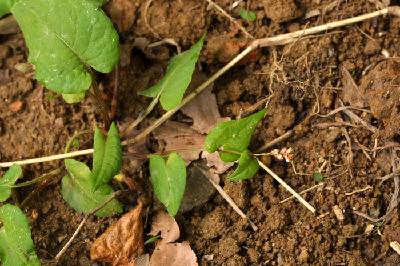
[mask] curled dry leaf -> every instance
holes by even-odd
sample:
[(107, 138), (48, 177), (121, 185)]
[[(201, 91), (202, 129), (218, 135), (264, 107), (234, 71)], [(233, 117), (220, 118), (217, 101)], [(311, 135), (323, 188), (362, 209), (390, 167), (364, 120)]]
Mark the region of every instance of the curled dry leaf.
[(135, 1), (127, 0), (112, 0), (106, 5), (105, 9), (106, 11), (109, 15), (114, 23), (116, 23), (120, 32), (124, 32), (128, 31), (133, 24), (136, 14), (138, 7), (134, 2)]
[(173, 121), (168, 121), (158, 128), (153, 132), (155, 138), (158, 140), (161, 147), (164, 146), (164, 151), (169, 152), (175, 151), (179, 153), (188, 165), (192, 161), (198, 159), (204, 143), (205, 136), (200, 134), (196, 131), (188, 126), (187, 124)]
[[(193, 119), (193, 123), (192, 128), (202, 134), (206, 134), (210, 132), (218, 123), (229, 120), (229, 118), (222, 118), (219, 112), (216, 97), (212, 92), (212, 84), (210, 86), (197, 97), (196, 97), (186, 105), (181, 108), (182, 112)], [(207, 76), (199, 75), (198, 79), (207, 80)]]
[(159, 212), (153, 220), (150, 235), (157, 235), (160, 231), (162, 240), (158, 241), (155, 249), (150, 259), (150, 266), (197, 266), (197, 259), (195, 254), (191, 248), (188, 242), (178, 243), (171, 243), (179, 238), (180, 234), (179, 227), (174, 218), (165, 212)]
[(235, 164), (233, 163), (227, 163), (221, 160), (219, 155), (218, 152), (210, 153), (206, 152), (208, 151), (203, 151), (201, 157), (207, 160), (207, 166), (210, 167), (210, 172), (214, 174), (222, 174), (225, 172)]
[(150, 259), (150, 266), (196, 266), (198, 265), (196, 256), (190, 246), (188, 242), (184, 241), (186, 242), (180, 243), (159, 243), (156, 247)]
[(170, 243), (175, 241), (179, 238), (180, 234), (179, 226), (178, 225), (173, 217), (167, 213), (163, 211), (160, 211), (153, 219), (151, 228), (150, 235), (155, 236), (159, 234), (161, 231), (161, 237), (163, 242), (168, 243)]
[(142, 220), (143, 203), (139, 201), (137, 206), (132, 210), (121, 217), (116, 223), (111, 226), (92, 244), (90, 252), (91, 261), (93, 260), (110, 263), (114, 265), (125, 266), (129, 265), (131, 266), (135, 266), (135, 261), (136, 257), (144, 253), (143, 221)]
[(342, 67), (342, 73), (343, 95), (343, 101), (349, 103), (351, 106), (361, 108), (365, 107), (365, 98), (362, 94), (359, 88), (352, 77), (348, 70), (344, 67)]

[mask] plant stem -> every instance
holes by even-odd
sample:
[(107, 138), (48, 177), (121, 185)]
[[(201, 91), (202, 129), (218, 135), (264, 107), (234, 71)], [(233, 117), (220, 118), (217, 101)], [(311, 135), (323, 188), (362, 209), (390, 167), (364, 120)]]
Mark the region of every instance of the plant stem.
[(51, 176), (56, 175), (61, 173), (63, 168), (61, 167), (60, 167), (56, 169), (39, 177), (33, 179), (25, 182), (10, 186), (7, 187), (13, 188), (17, 188), (29, 186), (42, 181), (46, 179)]

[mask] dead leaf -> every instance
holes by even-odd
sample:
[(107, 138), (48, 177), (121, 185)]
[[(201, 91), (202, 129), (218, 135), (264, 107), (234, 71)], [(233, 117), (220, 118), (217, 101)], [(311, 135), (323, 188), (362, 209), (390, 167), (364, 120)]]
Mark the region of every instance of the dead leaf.
[(12, 102), (8, 107), (11, 112), (17, 112), (21, 110), (23, 106), (23, 102), (19, 100)]
[(222, 174), (232, 167), (235, 164), (233, 163), (227, 163), (221, 160), (219, 155), (218, 152), (210, 153), (206, 152), (208, 151), (203, 151), (201, 157), (207, 160), (207, 166), (211, 168), (213, 171), (210, 172), (217, 174)]
[(120, 64), (122, 67), (130, 65), (131, 61), (131, 55), (133, 47), (134, 46), (130, 43), (126, 43), (128, 44), (120, 44)]
[(175, 241), (179, 238), (180, 234), (180, 232), (179, 227), (174, 218), (167, 213), (163, 211), (160, 211), (153, 219), (150, 232), (149, 235), (155, 236), (159, 234), (161, 231), (161, 237), (163, 242), (166, 243), (170, 243)]
[(91, 260), (93, 260), (110, 263), (120, 266), (135, 266), (135, 260), (138, 255), (144, 254), (144, 248), (143, 225), (142, 216), (143, 204), (139, 201), (137, 206), (135, 208), (124, 215), (114, 224), (109, 227), (91, 246), (90, 255)]
[(150, 259), (150, 266), (196, 266), (198, 265), (196, 256), (190, 246), (188, 242), (184, 241), (186, 242), (180, 243), (166, 243), (160, 242), (156, 247)]
[(204, 143), (205, 136), (200, 134), (196, 131), (189, 127), (187, 124), (173, 121), (168, 121), (158, 128), (153, 131), (154, 137), (158, 140), (160, 147), (164, 149), (164, 151), (168, 152), (177, 151), (188, 164), (192, 161), (198, 159)]
[(117, 24), (118, 28), (120, 32), (125, 32), (129, 30), (133, 24), (134, 21), (136, 16), (136, 12), (138, 8), (139, 7), (130, 0), (111, 0), (105, 7), (105, 9), (107, 13), (111, 18), (112, 21)]
[[(208, 134), (218, 123), (229, 120), (229, 118), (221, 118), (218, 108), (216, 97), (212, 92), (213, 87), (212, 83), (210, 86), (197, 97), (196, 97), (186, 105), (181, 108), (182, 112), (193, 119), (193, 123), (192, 128), (202, 134)], [(197, 74), (195, 78), (199, 80), (200, 84), (208, 78), (203, 74)]]
[(343, 101), (349, 103), (352, 107), (356, 107), (361, 108), (365, 107), (365, 100), (359, 88), (352, 77), (348, 70), (344, 67), (342, 67), (342, 71), (343, 97)]

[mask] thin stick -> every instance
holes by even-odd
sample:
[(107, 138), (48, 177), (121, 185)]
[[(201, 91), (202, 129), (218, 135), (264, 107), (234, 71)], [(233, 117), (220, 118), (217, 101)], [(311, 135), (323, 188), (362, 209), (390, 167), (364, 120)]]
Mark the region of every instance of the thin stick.
[[(132, 144), (145, 137), (156, 128), (166, 121), (182, 107), (209, 86), (213, 82), (234, 66), (251, 52), (260, 47), (267, 47), (277, 45), (283, 45), (297, 40), (298, 38), (313, 34), (348, 25), (388, 14), (398, 16), (400, 16), (400, 6), (390, 6), (390, 7), (377, 11), (356, 17), (330, 23), (291, 33), (284, 34), (268, 38), (254, 40), (246, 49), (239, 54), (226, 65), (201, 85), (193, 92), (186, 97), (179, 106), (172, 110), (167, 112), (161, 117), (155, 121), (141, 133), (132, 139), (125, 142), (125, 144)], [(21, 165), (45, 162), (50, 161), (75, 157), (77, 156), (91, 154), (93, 153), (93, 149), (78, 151), (66, 154), (55, 155), (41, 158), (30, 159), (21, 161), (13, 162), (0, 163), (0, 168), (5, 167), (9, 167), (15, 163)]]
[(121, 191), (117, 192), (114, 192), (113, 195), (98, 207), (89, 213), (84, 216), (86, 217), (84, 217), (72, 236), (55, 257), (55, 261), (58, 262), (61, 257), (66, 251), (72, 243), (73, 241), (79, 233), (90, 216), (92, 215), (104, 207), (110, 202), (117, 196), (119, 195)]
[(315, 215), (316, 209), (311, 205), (295, 191), (285, 182), (269, 168), (265, 165), (259, 160), (257, 159), (259, 165), (269, 174), (277, 181), (287, 190), (297, 199), (309, 210)]
[(210, 5), (214, 8), (224, 16), (226, 17), (236, 26), (249, 38), (253, 39), (254, 37), (249, 33), (247, 31), (244, 27), (240, 24), (231, 16), (223, 9), (218, 5), (211, 0), (206, 0), (209, 4)]
[(258, 153), (264, 152), (266, 150), (287, 139), (293, 135), (294, 131), (295, 130), (289, 130), (282, 135), (269, 142), (265, 144), (256, 151)]
[[(308, 192), (325, 185), (324, 183), (320, 183), (318, 184), (317, 184), (313, 186), (298, 193), (300, 195), (302, 195)], [(279, 202), (281, 203), (281, 204), (290, 200), (294, 198), (295, 198), (295, 196), (291, 196)]]
[(231, 197), (224, 191), (222, 187), (213, 180), (212, 179), (204, 170), (198, 167), (197, 168), (204, 173), (204, 175), (207, 179), (214, 187), (219, 193), (227, 202), (239, 216), (248, 221), (251, 227), (255, 232), (256, 230), (257, 232), (258, 228), (243, 212), (237, 205)]
[(390, 242), (390, 247), (400, 255), (400, 245), (397, 241), (394, 241)]
[(121, 135), (123, 136), (128, 134), (140, 124), (148, 114), (152, 113), (151, 112), (157, 104), (159, 100), (161, 94), (161, 90), (160, 92), (157, 96), (153, 98), (149, 105), (144, 112), (140, 113), (138, 117), (135, 120), (135, 121), (130, 124), (124, 131)]

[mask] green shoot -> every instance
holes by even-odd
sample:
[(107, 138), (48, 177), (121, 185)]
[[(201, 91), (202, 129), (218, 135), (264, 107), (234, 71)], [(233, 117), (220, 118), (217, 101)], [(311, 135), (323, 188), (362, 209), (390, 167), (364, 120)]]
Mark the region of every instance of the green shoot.
[(146, 90), (139, 93), (141, 95), (153, 98), (160, 97), (161, 106), (168, 111), (173, 109), (180, 104), (183, 98), (184, 94), (190, 83), (195, 69), (196, 63), (197, 62), (204, 43), (205, 35), (188, 50), (172, 58), (167, 68), (165, 75), (158, 83)]
[(145, 243), (145, 245), (153, 243), (162, 238), (161, 237), (160, 235), (155, 235), (157, 236), (154, 236), (145, 241), (144, 245)]
[(69, 103), (77, 102), (83, 99), (85, 93), (91, 85), (92, 81), (91, 67), (102, 73), (108, 73), (113, 70), (119, 59), (119, 37), (111, 21), (99, 7), (106, 1), (100, 0), (66, 0), (62, 1), (56, 0), (1, 0), (0, 5), (0, 16), (10, 12), (14, 15), (24, 35), (29, 52), (29, 62), (35, 65), (36, 78), (50, 90), (63, 94), (64, 99)]
[(256, 126), (265, 115), (267, 110), (263, 109), (257, 113), (242, 119), (223, 122), (216, 126), (208, 135), (205, 141), (204, 149), (208, 152), (212, 153), (218, 150), (221, 159), (226, 162), (233, 162), (238, 160), (238, 166), (232, 175), (228, 178), (233, 181), (238, 181), (251, 178), (256, 174), (259, 168), (259, 165), (257, 161), (247, 149), (250, 143), (251, 137), (254, 132)]
[(259, 122), (264, 116), (267, 110), (263, 109), (257, 113), (245, 118), (237, 120), (228, 121), (221, 123), (214, 128), (208, 135), (205, 141), (204, 149), (208, 152), (212, 153), (220, 149), (221, 150), (219, 153), (222, 160), (226, 162), (232, 162), (238, 160), (241, 154), (246, 150), (250, 143), (251, 137), (254, 131), (256, 126)]
[(322, 182), (324, 178), (322, 174), (323, 173), (317, 172), (313, 172), (312, 176), (315, 181), (318, 182)]
[(8, 171), (5, 174), (0, 180), (0, 202), (4, 202), (11, 196), (11, 192), (12, 186), (16, 184), (15, 183), (22, 175), (22, 171), (21, 166), (14, 164), (14, 165), (10, 167)]
[(257, 18), (256, 13), (253, 12), (248, 10), (242, 9), (241, 8), (240, 13), (241, 18), (248, 22), (254, 22)]
[(171, 153), (166, 160), (162, 157), (158, 155), (154, 155), (150, 156), (150, 170), (151, 182), (153, 186), (154, 192), (157, 197), (164, 205), (171, 216), (175, 216), (178, 211), (184, 194), (186, 183), (186, 168), (184, 160), (176, 153)]
[(256, 174), (260, 167), (257, 160), (254, 158), (248, 150), (245, 150), (240, 156), (239, 160), (238, 161), (238, 166), (234, 172), (234, 173), (229, 176), (228, 178), (232, 181), (238, 181), (251, 178)]
[(29, 223), (23, 212), (18, 207), (8, 204), (1, 206), (0, 209), (0, 221), (2, 222), (2, 226), (0, 229), (0, 254), (1, 264), (4, 266), (13, 266), (17, 265), (32, 266), (39, 266), (40, 262), (35, 252), (34, 244), (31, 235)]
[[(83, 163), (72, 159), (64, 160), (68, 173), (62, 180), (62, 188), (61, 192), (65, 201), (78, 212), (89, 213), (107, 201), (111, 197), (114, 192), (112, 188), (108, 184), (115, 175), (118, 174), (121, 166), (122, 158), (121, 143), (117, 128), (113, 122), (110, 128), (107, 138), (102, 134), (100, 130), (96, 129), (94, 140), (94, 152), (93, 167), (92, 171)], [(122, 212), (122, 205), (114, 199), (94, 214), (100, 217), (108, 216)]]

